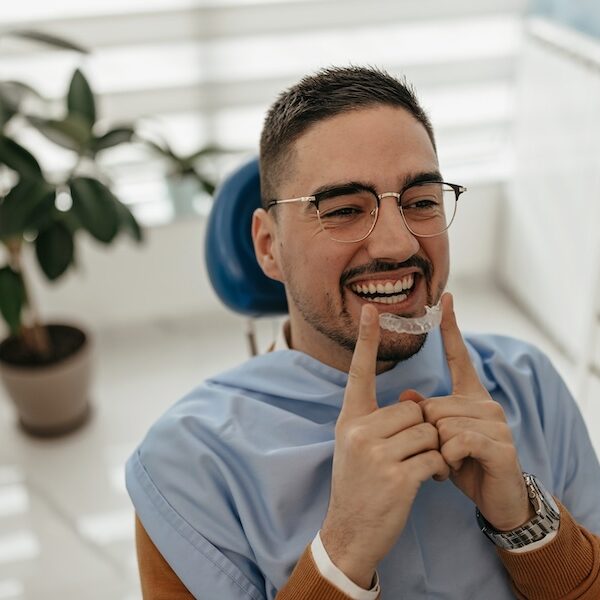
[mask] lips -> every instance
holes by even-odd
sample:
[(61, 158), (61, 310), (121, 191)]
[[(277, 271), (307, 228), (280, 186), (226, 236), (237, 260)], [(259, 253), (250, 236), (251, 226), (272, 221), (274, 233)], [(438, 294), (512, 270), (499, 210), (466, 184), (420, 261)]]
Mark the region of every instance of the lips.
[(350, 291), (364, 301), (384, 305), (391, 305), (400, 304), (406, 301), (415, 289), (420, 277), (419, 273), (413, 272), (407, 274), (390, 276), (389, 274), (384, 278), (377, 278), (373, 277), (355, 281), (348, 285)]

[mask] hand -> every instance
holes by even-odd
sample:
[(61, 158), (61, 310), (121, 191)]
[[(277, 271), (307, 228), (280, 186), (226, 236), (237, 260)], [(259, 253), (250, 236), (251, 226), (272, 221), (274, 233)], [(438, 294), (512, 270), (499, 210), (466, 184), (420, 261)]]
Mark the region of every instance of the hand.
[(381, 408), (377, 405), (375, 375), (379, 336), (378, 312), (373, 306), (365, 305), (362, 310), (359, 334), (352, 360), (342, 408), (336, 424), (330, 504), (321, 531), (322, 542), (333, 563), (359, 586), (369, 590), (377, 564), (391, 549), (404, 527), (413, 502), (421, 483), (433, 476), (439, 479), (446, 479), (450, 470), (438, 450), (438, 433), (434, 426), (424, 422), (422, 411), (415, 400), (423, 399), (415, 392), (407, 391), (402, 394), (398, 404)]
[(442, 297), (443, 314), (441, 328), (444, 346), (452, 381), (452, 394), (446, 397), (430, 398), (420, 403), (426, 421), (437, 428), (440, 441), (440, 452), (451, 469), (450, 478), (457, 487), (476, 504), (483, 516), (497, 529), (507, 531), (520, 526), (533, 516), (513, 439), (501, 405), (494, 401), (480, 382), (457, 324), (453, 308), (453, 299), (449, 293)]

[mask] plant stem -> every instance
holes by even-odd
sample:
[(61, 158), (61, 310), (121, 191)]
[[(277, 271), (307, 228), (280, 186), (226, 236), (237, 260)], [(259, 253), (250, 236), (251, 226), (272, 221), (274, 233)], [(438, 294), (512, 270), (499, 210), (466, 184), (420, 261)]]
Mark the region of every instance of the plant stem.
[(27, 274), (23, 268), (22, 253), (22, 240), (17, 238), (6, 243), (9, 253), (9, 260), (11, 268), (16, 272), (20, 274), (25, 292), (25, 303), (29, 311), (30, 325), (21, 324), (21, 336), (26, 347), (33, 353), (46, 359), (51, 353), (51, 344), (49, 335), (47, 329), (42, 325), (38, 310), (33, 301)]

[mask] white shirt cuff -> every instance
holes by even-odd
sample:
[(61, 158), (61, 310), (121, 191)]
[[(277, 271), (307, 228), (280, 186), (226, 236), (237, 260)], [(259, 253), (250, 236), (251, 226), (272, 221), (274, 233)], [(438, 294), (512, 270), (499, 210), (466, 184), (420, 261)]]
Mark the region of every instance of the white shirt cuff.
[(357, 585), (346, 576), (331, 560), (324, 547), (320, 535), (319, 531), (311, 544), (311, 550), (314, 561), (321, 575), (332, 584), (354, 600), (375, 600), (380, 592), (379, 578), (375, 572), (374, 585), (370, 590), (365, 590)]

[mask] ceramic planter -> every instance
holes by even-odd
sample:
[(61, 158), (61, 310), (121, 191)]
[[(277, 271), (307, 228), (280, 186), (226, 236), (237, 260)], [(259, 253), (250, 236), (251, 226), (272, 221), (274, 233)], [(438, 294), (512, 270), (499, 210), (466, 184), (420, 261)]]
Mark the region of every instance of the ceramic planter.
[(14, 403), (21, 427), (30, 434), (40, 436), (56, 436), (65, 434), (78, 428), (86, 421), (90, 413), (89, 393), (92, 373), (92, 347), (89, 335), (78, 328), (65, 325), (48, 325), (51, 336), (62, 337), (66, 335), (78, 336), (76, 348), (68, 355), (47, 365), (28, 365), (16, 364), (11, 355), (10, 346), (14, 346), (14, 338), (7, 338), (0, 345), (0, 378)]

